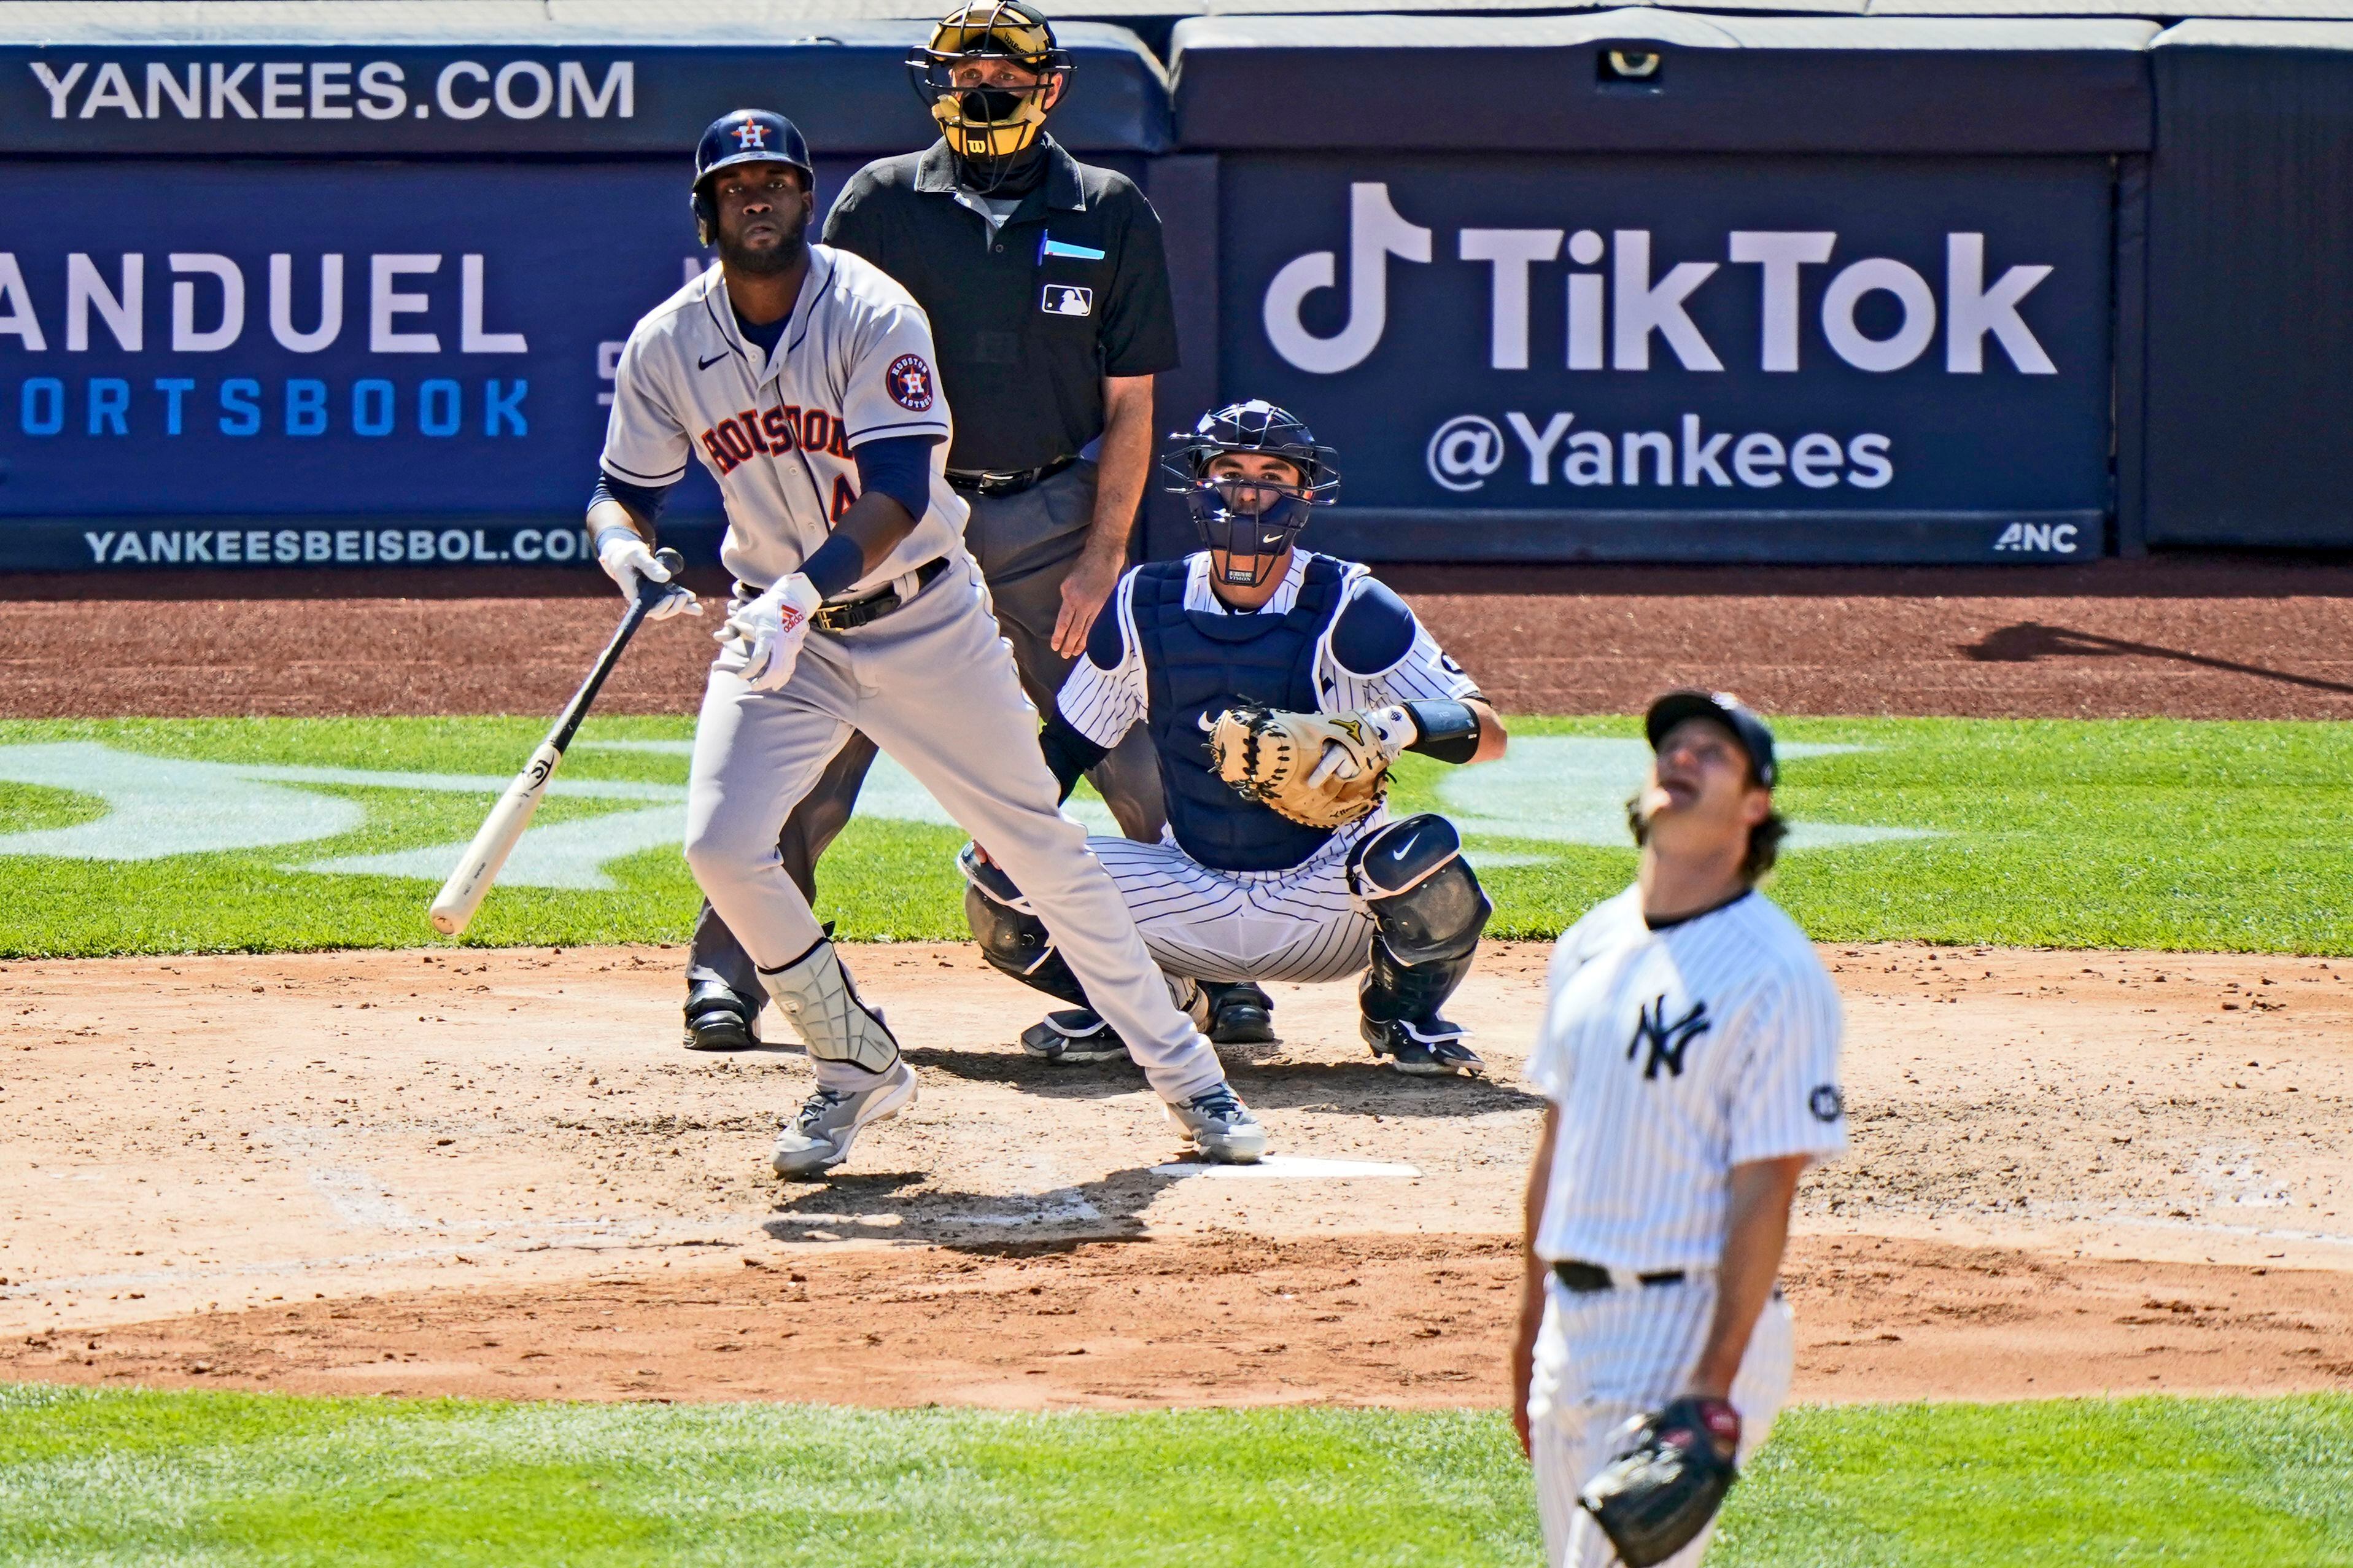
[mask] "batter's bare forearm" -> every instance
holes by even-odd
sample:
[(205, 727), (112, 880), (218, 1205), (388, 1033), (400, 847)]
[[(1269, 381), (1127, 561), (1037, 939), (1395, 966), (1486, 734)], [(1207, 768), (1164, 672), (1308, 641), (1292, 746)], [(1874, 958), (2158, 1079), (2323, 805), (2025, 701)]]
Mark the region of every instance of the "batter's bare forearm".
[(1124, 560), (1151, 467), (1155, 443), (1153, 425), (1153, 378), (1149, 376), (1105, 377), (1105, 427), (1099, 450), (1096, 499), (1087, 549)]
[(834, 535), (849, 538), (860, 548), (862, 558), (861, 576), (880, 565), (913, 531), (917, 521), (897, 500), (878, 491), (870, 491), (859, 497), (842, 514), (835, 524)]
[(1688, 1393), (1726, 1399), (1761, 1312), (1774, 1287), (1785, 1248), (1797, 1181), (1809, 1162), (1806, 1156), (1795, 1156), (1737, 1165), (1731, 1171), (1731, 1209), (1727, 1236), (1718, 1266), (1716, 1302), (1708, 1334)]
[(606, 499), (596, 503), (586, 513), (585, 525), (591, 541), (600, 539), (607, 529), (617, 526), (627, 528), (637, 534), (649, 545), (654, 542), (654, 533), (650, 524), (641, 521), (625, 505), (617, 500)]

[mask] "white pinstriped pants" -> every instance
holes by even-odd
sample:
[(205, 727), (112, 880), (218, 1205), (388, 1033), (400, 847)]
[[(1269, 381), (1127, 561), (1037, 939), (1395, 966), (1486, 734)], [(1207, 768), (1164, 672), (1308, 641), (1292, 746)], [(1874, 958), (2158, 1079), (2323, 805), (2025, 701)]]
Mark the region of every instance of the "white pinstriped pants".
[[(1609, 1568), (1619, 1562), (1609, 1540), (1576, 1501), (1579, 1490), (1611, 1457), (1609, 1442), (1623, 1422), (1655, 1410), (1683, 1393), (1702, 1349), (1716, 1300), (1712, 1277), (1703, 1276), (1682, 1284), (1574, 1293), (1551, 1280), (1546, 1314), (1536, 1343), (1529, 1404), (1535, 1483), (1550, 1568)], [(1742, 1420), (1741, 1464), (1764, 1443), (1789, 1387), (1794, 1363), (1794, 1327), (1789, 1308), (1778, 1290), (1763, 1308), (1729, 1395)], [(1662, 1568), (1697, 1568), (1713, 1531), (1713, 1524)]]
[(1266, 872), (1230, 872), (1202, 866), (1166, 836), (1158, 843), (1092, 836), (1086, 845), (1109, 874), (1154, 959), (1169, 974), (1219, 983), (1255, 980), (1327, 982), (1349, 977), (1366, 968), (1376, 925), (1370, 913), (1347, 887), (1345, 864), (1355, 842), (1386, 823), (1386, 814), (1377, 813), (1339, 833), (1298, 866)]

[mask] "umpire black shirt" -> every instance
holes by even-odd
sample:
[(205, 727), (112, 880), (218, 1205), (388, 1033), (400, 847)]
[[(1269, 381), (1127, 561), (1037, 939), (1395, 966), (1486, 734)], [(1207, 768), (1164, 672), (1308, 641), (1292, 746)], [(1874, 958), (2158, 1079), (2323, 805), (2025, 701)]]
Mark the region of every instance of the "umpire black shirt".
[(1161, 228), (1155, 211), (1131, 180), (1114, 171), (1081, 163), (1048, 137), (1046, 175), (991, 236), (987, 219), (956, 200), (956, 164), (944, 141), (923, 152), (871, 163), (849, 182), (826, 219), (823, 242), (866, 257), (907, 288), (929, 316), (955, 431), (947, 465), (961, 471), (1009, 471), (1039, 467), (1077, 454), (1104, 430), (1102, 378), (1163, 373), (1180, 363)]

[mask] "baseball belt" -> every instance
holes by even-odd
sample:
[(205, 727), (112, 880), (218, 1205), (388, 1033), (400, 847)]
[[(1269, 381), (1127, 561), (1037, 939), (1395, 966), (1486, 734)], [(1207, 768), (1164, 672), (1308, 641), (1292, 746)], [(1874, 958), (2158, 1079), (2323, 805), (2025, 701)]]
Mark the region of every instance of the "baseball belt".
[[(812, 629), (837, 633), (865, 626), (903, 606), (948, 569), (948, 563), (945, 557), (936, 557), (901, 576), (881, 590), (859, 599), (822, 605), (809, 619)], [(734, 585), (735, 603), (740, 604), (756, 596), (756, 591), (739, 582)]]
[(947, 471), (946, 476), (952, 487), (961, 492), (988, 497), (1000, 497), (1019, 493), (1064, 471), (1080, 460), (1075, 456), (1066, 456), (1035, 468), (1012, 471)]
[(1556, 1277), (1567, 1289), (1576, 1293), (1591, 1293), (1623, 1286), (1653, 1287), (1679, 1284), (1686, 1278), (1686, 1271), (1680, 1269), (1633, 1274), (1579, 1260), (1565, 1260), (1552, 1265)]

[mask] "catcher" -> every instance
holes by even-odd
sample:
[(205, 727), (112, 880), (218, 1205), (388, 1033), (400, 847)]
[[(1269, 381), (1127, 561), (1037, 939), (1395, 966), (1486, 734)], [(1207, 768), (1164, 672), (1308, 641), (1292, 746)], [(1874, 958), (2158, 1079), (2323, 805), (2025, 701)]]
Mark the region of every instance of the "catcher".
[[(1331, 504), (1339, 479), (1333, 452), (1283, 408), (1256, 400), (1211, 411), (1163, 458), (1208, 548), (1126, 572), (1061, 690), (1040, 742), (1064, 794), (1135, 725), (1145, 725), (1156, 754), (1169, 823), (1159, 843), (1090, 838), (1178, 1001), (1219, 1044), (1273, 1039), (1271, 1002), (1257, 980), (1333, 981), (1360, 973), (1361, 1033), (1375, 1054), (1414, 1075), (1478, 1074), (1483, 1064), (1439, 1010), (1468, 972), (1490, 906), (1448, 821), (1428, 813), (1391, 821), (1385, 809), (1388, 768), (1407, 749), (1458, 764), (1501, 758), (1506, 732), (1472, 682), (1364, 566), (1293, 548), (1314, 507)], [(982, 852), (966, 851), (966, 916), (989, 963), (1069, 1004), (1022, 1036), (1031, 1054), (1062, 1063), (1124, 1057), (1126, 1045), (1097, 1013), (1018, 888)]]

